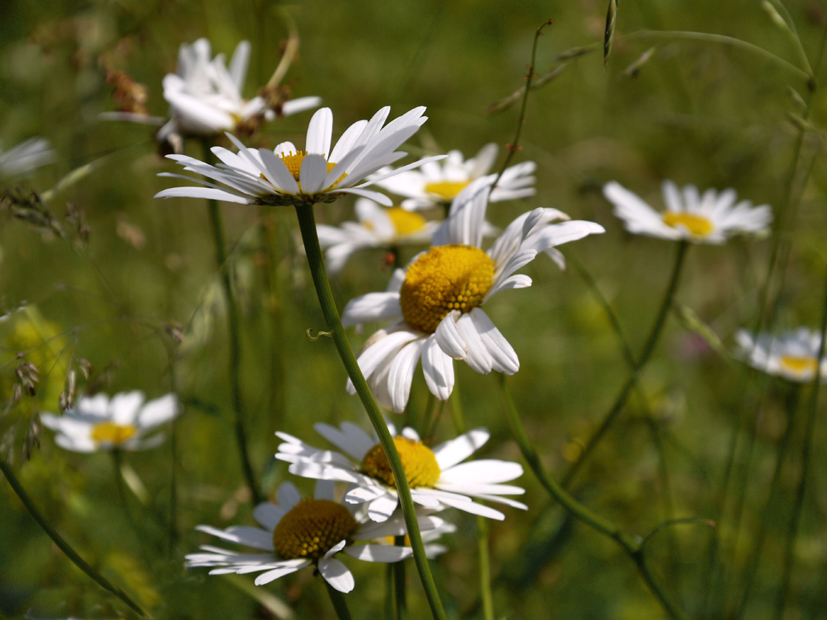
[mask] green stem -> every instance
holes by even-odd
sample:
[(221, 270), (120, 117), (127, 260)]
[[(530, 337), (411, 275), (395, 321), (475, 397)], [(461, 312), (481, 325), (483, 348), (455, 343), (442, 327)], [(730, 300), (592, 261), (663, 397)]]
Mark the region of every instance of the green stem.
[(339, 316), (324, 266), (324, 262), (318, 239), (312, 205), (296, 206), (296, 212), (310, 270), (321, 308), (342, 362), (363, 404), (387, 457), (393, 473), (416, 564), (433, 616), (439, 620), (447, 620), (428, 562), (418, 525), (416, 514), (404, 468), (383, 416), (375, 401), (351, 348)]
[[(406, 591), (406, 579), (405, 560), (392, 563), (394, 582), (394, 588), (396, 612), (396, 620), (407, 620)], [(395, 536), (395, 546), (405, 546), (405, 536)]]
[(510, 392), (505, 376), (501, 374), (500, 380), (508, 422), (513, 436), (519, 447), (526, 461), (545, 490), (573, 516), (598, 532), (616, 541), (630, 557), (652, 593), (659, 601), (667, 613), (675, 620), (688, 620), (687, 616), (671, 599), (656, 580), (654, 574), (649, 567), (641, 545), (618, 528), (615, 524), (592, 512), (576, 500), (546, 472), (521, 420)]
[(613, 423), (623, 408), (632, 390), (636, 384), (639, 374), (651, 356), (660, 336), (677, 290), (684, 261), (689, 245), (687, 241), (681, 241), (678, 246), (675, 262), (669, 283), (659, 311), (641, 355), (633, 367), (631, 376), (624, 385), (612, 406), (603, 419), (599, 428), (589, 440), (580, 457), (569, 469), (563, 477), (563, 486), (568, 486), (577, 472)]
[(495, 616), (494, 611), (490, 572), (490, 552), (489, 548), (490, 542), (489, 525), (487, 519), (478, 515), (476, 518), (479, 565), (480, 593), (482, 601), (484, 620), (494, 620)]
[(332, 604), (339, 620), (351, 620), (351, 616), (347, 606), (344, 594), (335, 589), (325, 580), (325, 584)]
[(82, 571), (104, 589), (120, 599), (125, 604), (142, 618), (147, 618), (148, 614), (136, 603), (119, 588), (115, 586), (102, 576), (78, 555), (74, 550), (57, 532), (49, 523), (36, 507), (16, 477), (12, 469), (4, 459), (0, 458), (0, 469), (19, 498), (33, 518), (60, 550)]

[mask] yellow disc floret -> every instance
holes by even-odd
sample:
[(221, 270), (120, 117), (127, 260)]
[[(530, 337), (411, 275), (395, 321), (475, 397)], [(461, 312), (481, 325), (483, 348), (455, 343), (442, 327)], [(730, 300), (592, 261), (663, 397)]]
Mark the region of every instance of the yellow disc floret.
[(440, 182), (434, 182), (426, 184), (424, 189), (426, 193), (435, 195), (447, 202), (452, 201), (471, 181), (442, 181)]
[(662, 219), (665, 224), (674, 228), (681, 226), (687, 230), (693, 237), (706, 237), (714, 231), (714, 226), (708, 218), (700, 215), (682, 212), (668, 211), (663, 214)]
[(282, 559), (291, 559), (304, 558), (317, 560), (342, 540), (348, 540), (359, 525), (344, 505), (328, 500), (307, 499), (302, 501), (285, 514), (276, 527), (273, 533), (274, 550)]
[[(401, 436), (394, 437), (394, 443), (401, 459), (407, 479), (411, 488), (423, 487), (432, 488), (439, 478), (441, 471), (434, 454), (429, 448), (420, 442)], [(367, 474), (391, 486), (395, 486), (395, 478), (384, 450), (380, 443), (368, 451), (362, 462), (362, 470)]]
[(415, 212), (408, 211), (400, 207), (393, 207), (385, 211), (393, 224), (397, 235), (404, 236), (414, 234), (424, 229), (427, 223), (424, 217)]
[[(303, 151), (297, 151), (299, 152), (280, 155), (278, 156), (286, 166), (288, 170), (295, 180), (298, 182), (300, 181), (300, 173), (302, 162), (307, 153)], [(328, 173), (334, 168), (336, 164), (332, 162), (327, 162), (327, 171)], [(346, 176), (345, 172), (331, 187), (331, 188), (340, 182)], [(299, 182), (299, 187), (301, 192), (301, 186)]]
[(94, 441), (99, 443), (104, 442), (115, 445), (119, 445), (125, 442), (134, 436), (137, 429), (131, 425), (120, 425), (113, 422), (106, 421), (94, 425), (91, 432), (91, 437)]
[(818, 363), (814, 357), (806, 356), (798, 356), (786, 355), (780, 357), (779, 364), (781, 369), (793, 375), (798, 376), (805, 377), (814, 375), (817, 371)]
[(450, 311), (457, 310), (466, 313), (479, 306), (492, 284), (495, 266), (494, 261), (481, 250), (473, 246), (450, 245), (433, 247), (408, 267), (400, 293), (400, 302), (403, 316), (408, 325), (427, 333), (434, 333), (441, 321)]

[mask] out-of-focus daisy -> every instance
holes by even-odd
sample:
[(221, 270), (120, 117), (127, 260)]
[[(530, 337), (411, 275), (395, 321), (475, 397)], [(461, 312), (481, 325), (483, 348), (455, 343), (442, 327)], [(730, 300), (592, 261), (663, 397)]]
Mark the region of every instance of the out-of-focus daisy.
[[(318, 481), (313, 499), (303, 499), (294, 485), (288, 482), (281, 485), (277, 492), (278, 506), (268, 502), (257, 505), (252, 514), (262, 527), (233, 526), (223, 530), (200, 524), (196, 529), (228, 541), (256, 549), (257, 553), (241, 553), (210, 546), (200, 547), (205, 552), (186, 555), (187, 567), (212, 567), (211, 574), (263, 572), (255, 580), (255, 585), (262, 585), (313, 564), (325, 580), (338, 591), (349, 592), (354, 588), (354, 578), (346, 566), (334, 556), (340, 552), (360, 560), (385, 563), (401, 561), (413, 553), (410, 547), (391, 546), (381, 543), (356, 543), (406, 534), (405, 521), (399, 513), (381, 524), (361, 521), (354, 506), (337, 502), (334, 498), (334, 483)], [(420, 527), (426, 531), (442, 525), (442, 520), (433, 516), (419, 517)]]
[[(473, 181), (488, 174), (497, 158), (498, 148), (496, 144), (490, 142), (480, 150), (475, 157), (464, 160), (461, 152), (457, 150), (450, 151), (447, 158), (440, 163), (430, 163), (422, 166), (420, 170), (407, 172), (377, 183), (381, 187), (395, 194), (407, 197), (401, 204), (405, 209), (416, 210), (449, 205), (460, 192)], [(535, 194), (533, 174), (536, 168), (535, 162), (523, 162), (506, 169), (490, 195), (489, 200), (495, 202), (527, 197)]]
[(42, 138), (31, 138), (17, 145), (6, 151), (0, 150), (0, 179), (7, 179), (26, 175), (38, 168), (54, 161), (55, 153), (51, 150), (50, 143)]
[[(350, 301), (343, 311), (342, 320), (345, 326), (384, 320), (394, 321), (370, 337), (358, 357), (359, 364), (378, 400), (398, 413), (404, 411), (415, 369), (421, 358), (426, 383), (433, 394), (444, 401), (450, 396), (454, 383), (453, 359), (465, 360), (477, 373), (488, 374), (493, 370), (512, 375), (519, 369), (519, 360), (514, 350), (480, 306), (504, 290), (531, 286), (531, 279), (525, 275), (513, 275), (544, 250), (562, 267), (565, 261), (556, 247), (605, 230), (597, 224), (585, 221), (568, 221), (552, 224), (554, 220), (569, 219), (566, 215), (554, 209), (539, 208), (518, 217), (504, 231), (487, 252), (481, 249), (488, 195), (494, 174), (471, 183), (454, 201), (451, 214), (433, 236), (431, 249), (417, 256), (405, 270), (396, 270), (386, 291), (364, 295)], [(347, 390), (354, 392), (350, 381)]]
[(55, 443), (67, 450), (89, 453), (102, 449), (142, 450), (158, 446), (165, 438), (161, 432), (144, 439), (146, 434), (175, 417), (180, 412), (176, 396), (172, 394), (144, 403), (144, 394), (138, 390), (126, 393), (119, 393), (110, 398), (104, 394), (79, 398), (74, 408), (66, 410), (63, 415), (41, 414), (41, 420), (45, 426), (57, 432)]
[(418, 107), (384, 125), (391, 108), (385, 106), (370, 119), (358, 121), (349, 127), (331, 150), (333, 117), (330, 108), (322, 108), (315, 113), (309, 124), (304, 151), (299, 150), (290, 142), (281, 143), (272, 151), (265, 149), (248, 149), (231, 135), (227, 134), (238, 149), (237, 154), (220, 147), (213, 147), (212, 151), (222, 163), (212, 166), (193, 158), (181, 155), (168, 155), (188, 171), (198, 173), (223, 183), (226, 188), (195, 178), (165, 173), (159, 175), (182, 178), (200, 183), (206, 187), (181, 187), (164, 190), (156, 194), (156, 198), (182, 196), (214, 199), (245, 204), (308, 206), (318, 202), (331, 202), (343, 194), (355, 194), (372, 199), (387, 206), (393, 205), (387, 197), (366, 187), (384, 178), (424, 164), (438, 158), (426, 158), (357, 185), (379, 169), (408, 155), (394, 150), (412, 136), (427, 119), (424, 107)]
[(731, 188), (719, 193), (710, 188), (701, 195), (694, 185), (686, 185), (681, 192), (673, 182), (667, 180), (662, 183), (662, 188), (666, 211), (658, 212), (636, 195), (615, 182), (607, 183), (603, 189), (604, 196), (614, 205), (614, 214), (623, 221), (628, 232), (673, 240), (686, 240), (698, 243), (723, 244), (729, 236), (739, 233), (764, 233), (772, 221), (772, 210), (767, 204), (753, 208), (750, 200), (736, 203), (737, 195)]
[(325, 254), (327, 267), (331, 273), (338, 273), (352, 254), (360, 249), (377, 247), (390, 249), (409, 244), (427, 244), (440, 224), (434, 221), (429, 221), (417, 213), (405, 210), (400, 207), (385, 208), (366, 198), (361, 198), (356, 201), (355, 209), (357, 222), (344, 222), (338, 227), (326, 225), (317, 225), (317, 231), (321, 247), (326, 250)]
[[(461, 463), (488, 441), (490, 433), (480, 427), (432, 449), (424, 445), (415, 430), (406, 427), (398, 436), (393, 425), (387, 424), (401, 458), (410, 487), (413, 501), (430, 510), (452, 507), (474, 514), (500, 520), (504, 519), (503, 513), (471, 500), (475, 498), (501, 503), (525, 510), (526, 505), (501, 496), (523, 494), (525, 489), (500, 483), (515, 479), (524, 473), (520, 464), (498, 460), (480, 460)], [(380, 522), (389, 519), (399, 504), (394, 477), (384, 450), (375, 435), (370, 435), (355, 425), (343, 422), (338, 429), (318, 422), (313, 428), (344, 453), (320, 450), (286, 433), (276, 433), (285, 443), (280, 444), (275, 458), (291, 463), (289, 473), (309, 478), (347, 482), (353, 486), (345, 495), (345, 501), (357, 504), (367, 503), (369, 518)]]
[[(778, 335), (763, 332), (756, 338), (753, 334), (745, 330), (740, 330), (734, 335), (739, 348), (735, 355), (752, 366), (764, 372), (797, 382), (808, 382), (813, 380), (819, 366), (818, 357), (822, 335), (803, 326), (795, 330)], [(822, 360), (820, 371), (821, 379), (827, 379), (827, 360)]]

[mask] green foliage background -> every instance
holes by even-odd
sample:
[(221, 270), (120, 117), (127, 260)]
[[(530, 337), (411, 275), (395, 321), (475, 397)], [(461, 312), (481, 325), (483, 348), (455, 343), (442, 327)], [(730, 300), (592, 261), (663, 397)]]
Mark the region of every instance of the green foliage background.
[[(393, 115), (426, 104), (430, 119), (407, 148), (414, 155), (457, 148), (470, 156), (487, 142), (510, 143), (518, 123), (518, 107), (488, 117), (485, 107), (523, 86), (534, 30), (553, 17), (540, 42), (536, 72), (551, 70), (563, 50), (592, 44), (594, 51), (569, 62), (558, 78), (531, 93), (518, 160), (538, 162), (536, 198), (489, 207), (489, 220), (502, 227), (527, 209), (542, 206), (601, 223), (608, 232), (563, 249), (583, 263), (615, 310), (635, 351), (641, 348), (668, 280), (676, 247), (668, 242), (625, 234), (599, 189), (613, 178), (658, 206), (662, 179), (737, 191), (740, 197), (781, 209), (792, 186), (791, 253), (774, 318), (779, 329), (820, 324), (827, 257), (827, 169), (822, 150), (827, 104), (824, 69), (817, 76), (799, 166), (791, 173), (799, 129), (789, 116), (804, 114), (796, 100), (811, 97), (803, 77), (754, 52), (714, 43), (632, 35), (644, 29), (713, 33), (737, 37), (801, 67), (792, 39), (755, 0), (622, 3), (607, 71), (601, 57), (606, 1), (516, 3), (456, 0), (273, 3), (204, 1), (36, 2), (9, 0), (0, 19), (0, 135), (6, 148), (36, 134), (52, 141), (59, 160), (24, 183), (43, 192), (77, 167), (96, 162), (94, 171), (54, 195), (47, 205), (61, 221), (66, 201), (82, 209), (91, 233), (88, 245), (43, 232), (0, 213), (0, 315), (27, 303), (37, 310), (0, 321), (0, 400), (10, 399), (18, 350), (39, 366), (43, 384), (5, 417), (2, 430), (27, 424), (34, 411), (55, 411), (66, 374), (82, 357), (93, 364), (92, 385), (107, 392), (142, 389), (152, 398), (176, 389), (187, 408), (175, 426), (175, 445), (126, 456), (148, 494), (128, 501), (138, 527), (132, 528), (115, 494), (109, 454), (79, 455), (57, 449), (48, 431), (18, 475), (38, 506), (85, 558), (160, 618), (272, 618), (239, 584), (253, 578), (229, 579), (183, 568), (183, 555), (208, 542), (193, 526), (252, 523), (232, 435), (223, 308), (206, 208), (194, 200), (152, 200), (170, 181), (155, 176), (174, 167), (159, 157), (148, 127), (99, 121), (98, 114), (114, 108), (103, 62), (146, 84), (150, 113), (166, 114), (160, 79), (175, 68), (178, 45), (205, 36), (226, 55), (245, 37), (254, 44), (246, 95), (269, 79), (292, 19), (301, 37), (300, 57), (287, 76), (295, 96), (318, 95), (334, 110), (334, 133), (390, 104)], [(699, 619), (706, 596), (730, 614), (738, 601), (785, 422), (785, 402), (793, 389), (719, 355), (673, 316), (642, 381), (643, 401), (633, 401), (573, 485), (577, 499), (641, 537), (670, 517), (716, 517), (726, 568), (718, 588), (710, 588), (707, 560), (712, 528), (695, 524), (664, 529), (647, 547), (651, 563), (690, 616)], [(345, 375), (329, 338), (311, 342), (305, 330), (325, 327), (297, 240), (292, 210), (223, 205), (234, 283), (243, 310), (243, 384), (253, 463), (269, 494), (288, 474), (273, 459), (279, 429), (317, 443), (313, 422), (368, 422), (358, 401), (344, 392)], [(535, 286), (496, 298), (489, 313), (521, 357), (522, 368), (510, 384), (547, 469), (559, 478), (598, 424), (629, 373), (617, 339), (597, 299), (572, 267), (563, 273), (542, 257), (526, 268)], [(530, 510), (491, 524), (495, 606), (499, 618), (655, 619), (665, 616), (619, 548), (553, 507), (529, 472), (521, 480)], [(90, 582), (49, 542), (5, 483), (0, 488), (0, 612), (11, 617), (113, 617), (127, 613), (122, 604)], [(754, 325), (772, 241), (736, 240), (721, 246), (692, 247), (677, 297), (729, 345), (735, 329)], [(819, 418), (786, 618), (821, 618), (827, 589), (827, 491), (824, 420)], [(748, 617), (772, 618), (803, 440), (802, 412), (771, 518)], [(452, 550), (433, 565), (451, 617), (479, 615), (474, 520), (454, 513), (460, 531), (447, 541)], [(468, 424), (493, 431), (482, 456), (520, 460), (508, 433), (496, 380), (455, 365)], [(333, 286), (341, 305), (356, 295), (384, 288), (389, 275), (379, 250), (356, 256)], [(308, 571), (265, 588), (293, 606), (299, 618), (333, 616), (321, 586)], [(358, 584), (348, 599), (355, 619), (384, 613), (385, 568), (349, 562)], [(822, 49), (827, 10), (816, 0), (789, 0), (788, 7), (812, 63)], [(247, 143), (269, 147), (288, 138), (302, 143), (308, 113), (270, 123)], [(733, 433), (755, 441), (751, 454), (738, 452), (728, 497), (720, 495)], [(353, 219), (351, 201), (316, 207), (320, 222)], [(420, 373), (415, 379), (410, 416), (423, 411), (427, 392)], [(654, 44), (657, 48), (635, 78), (622, 77), (624, 69)], [(176, 462), (175, 532), (170, 533), (172, 462)], [(427, 617), (425, 598), (412, 595), (410, 618)], [(455, 436), (446, 405), (436, 439)], [(169, 336), (170, 321), (184, 326), (182, 347)], [(412, 563), (408, 583), (415, 594), (420, 588)], [(20, 467), (20, 426), (12, 458)], [(192, 141), (186, 151), (199, 157), (201, 145)]]

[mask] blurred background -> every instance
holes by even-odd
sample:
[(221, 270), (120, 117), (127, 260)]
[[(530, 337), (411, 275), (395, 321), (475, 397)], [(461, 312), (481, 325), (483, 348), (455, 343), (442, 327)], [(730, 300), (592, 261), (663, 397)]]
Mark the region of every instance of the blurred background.
[[(536, 27), (553, 18), (539, 41), (535, 71), (558, 75), (531, 92), (517, 161), (537, 162), (537, 196), (489, 206), (488, 219), (501, 228), (525, 210), (548, 206), (603, 225), (608, 232), (562, 248), (571, 265), (563, 272), (543, 256), (526, 268), (535, 286), (498, 297), (486, 309), (520, 356), (521, 370), (509, 383), (548, 471), (561, 478), (601, 421), (630, 372), (603, 305), (573, 263), (581, 265), (616, 313), (634, 352), (639, 354), (665, 291), (677, 245), (624, 232), (601, 193), (602, 184), (615, 179), (660, 209), (660, 181), (738, 191), (739, 197), (786, 214), (784, 278), (773, 281), (769, 316), (777, 329), (819, 325), (824, 299), (827, 169), (823, 155), (827, 96), (823, 69), (809, 85), (801, 52), (773, 3), (751, 0), (621, 3), (611, 55), (604, 70), (602, 44), (608, 3), (604, 0), (499, 2), (451, 0), (274, 3), (152, 0), (32, 2), (5, 0), (0, 21), (0, 140), (3, 151), (33, 136), (50, 140), (56, 159), (27, 177), (0, 179), (19, 202), (36, 189), (44, 199), (28, 222), (0, 210), (0, 392), (4, 451), (36, 504), (83, 557), (160, 618), (282, 618), (260, 591), (276, 595), (301, 618), (334, 616), (321, 586), (308, 570), (256, 590), (249, 576), (209, 577), (204, 569), (184, 570), (183, 556), (210, 542), (194, 525), (253, 524), (232, 433), (225, 309), (205, 203), (191, 199), (153, 200), (154, 193), (178, 183), (155, 175), (178, 168), (160, 156), (151, 126), (99, 120), (99, 114), (118, 109), (113, 78), (121, 71), (152, 115), (168, 114), (160, 80), (175, 68), (179, 45), (206, 36), (226, 56), (245, 38), (253, 49), (244, 95), (252, 98), (274, 71), (290, 30), (299, 33), (300, 51), (285, 80), (295, 97), (317, 95), (334, 111), (334, 135), (387, 104), (394, 116), (424, 104), (430, 120), (406, 147), (413, 156), (459, 148), (469, 158), (488, 142), (500, 144), (500, 163), (519, 123), (519, 103), (490, 115), (486, 108), (523, 87)], [(811, 388), (767, 379), (716, 349), (691, 325), (672, 314), (636, 395), (571, 485), (577, 498), (633, 535), (644, 536), (668, 519), (698, 517), (718, 522), (665, 527), (646, 544), (649, 561), (690, 617), (735, 617), (782, 438), (797, 405), (790, 453), (766, 522), (767, 535), (746, 616), (773, 618), (803, 443), (825, 441), (824, 406), (810, 439), (803, 422)], [(269, 497), (288, 472), (273, 459), (279, 429), (321, 446), (312, 423), (368, 422), (357, 398), (344, 392), (346, 376), (330, 339), (310, 340), (305, 331), (325, 328), (302, 254), (293, 209), (223, 204), (234, 289), (242, 313), (242, 382), (252, 463)], [(529, 472), (520, 479), (529, 509), (490, 525), (496, 617), (648, 620), (666, 617), (619, 546), (577, 523), (555, 506)], [(161, 449), (125, 455), (134, 528), (115, 496), (110, 454), (81, 455), (60, 450), (47, 430), (38, 436), (36, 412), (54, 412), (72, 369), (81, 392), (143, 390), (151, 399), (176, 390), (186, 408)], [(120, 617), (131, 612), (79, 572), (46, 537), (5, 482), (0, 485), (0, 614), (15, 618)], [(755, 325), (773, 239), (691, 247), (676, 300), (731, 348), (734, 331)], [(824, 454), (814, 450), (784, 619), (823, 618), (827, 583), (827, 484)], [(459, 531), (445, 540), (451, 551), (433, 564), (451, 618), (480, 616), (474, 519), (454, 512)], [(468, 426), (487, 426), (494, 437), (477, 456), (521, 460), (506, 424), (497, 380), (457, 363), (457, 379)], [(357, 254), (333, 283), (340, 308), (352, 297), (385, 288), (389, 275), (383, 250)], [(827, 8), (816, 0), (790, 0), (785, 4), (813, 70), (823, 50)], [(353, 562), (357, 588), (348, 598), (355, 619), (384, 613), (385, 567)], [(266, 123), (246, 145), (302, 144), (310, 112)], [(41, 371), (37, 390), (12, 403), (19, 351)], [(354, 218), (351, 199), (316, 207), (319, 221), (334, 224)], [(413, 563), (408, 565), (411, 618), (428, 615)], [(711, 33), (750, 42), (757, 49), (653, 31)], [(407, 416), (422, 415), (428, 390), (418, 371)], [(455, 437), (447, 404), (433, 439)], [(202, 144), (188, 140), (184, 152), (201, 158)], [(723, 569), (709, 569), (715, 543)], [(366, 338), (353, 333), (354, 349)]]

